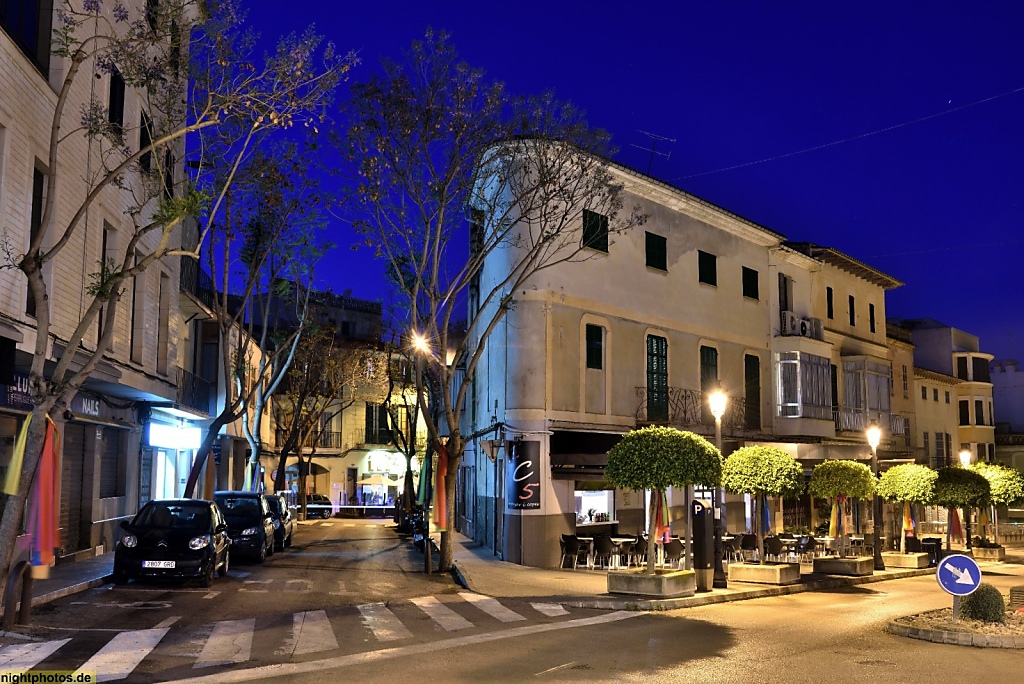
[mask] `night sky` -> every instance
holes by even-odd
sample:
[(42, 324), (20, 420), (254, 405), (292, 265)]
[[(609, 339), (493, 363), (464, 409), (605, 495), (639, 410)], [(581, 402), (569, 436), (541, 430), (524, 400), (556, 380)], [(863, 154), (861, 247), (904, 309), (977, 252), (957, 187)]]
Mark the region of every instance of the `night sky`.
[[(550, 89), (586, 110), (590, 123), (610, 131), (619, 150), (616, 159), (798, 241), (811, 241), (837, 248), (907, 283), (887, 296), (888, 316), (933, 318), (980, 336), (983, 351), (1024, 361), (1024, 283), (1017, 263), (1024, 241), (1019, 218), (1024, 175), (1024, 3), (1012, 2), (587, 2), (345, 2), (322, 0), (288, 3), (250, 0), (250, 20), (268, 38), (312, 23), (341, 50), (356, 50), (363, 62), (351, 75), (360, 80), (378, 67), (380, 56), (397, 57), (429, 27), (449, 30), (462, 57), (521, 95)], [(331, 272), (348, 274), (320, 284), (379, 301), (386, 286), (368, 252), (346, 249), (347, 236), (340, 233)]]

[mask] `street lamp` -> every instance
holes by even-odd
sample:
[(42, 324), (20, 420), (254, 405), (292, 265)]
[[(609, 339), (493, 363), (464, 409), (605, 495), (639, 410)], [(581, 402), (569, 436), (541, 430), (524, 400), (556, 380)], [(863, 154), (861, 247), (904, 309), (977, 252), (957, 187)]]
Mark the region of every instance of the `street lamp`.
[(960, 462), (962, 466), (966, 467), (971, 464), (972, 455), (971, 451), (965, 449), (960, 451), (959, 456)]
[[(724, 506), (724, 489), (718, 487), (713, 490), (713, 502), (714, 516), (713, 520), (714, 554), (714, 572), (712, 588), (727, 588), (727, 577), (723, 565), (722, 528), (723, 523), (721, 506)], [(715, 419), (716, 433), (716, 447), (722, 452), (722, 428), (721, 421), (725, 412), (728, 398), (726, 394), (719, 389), (711, 392), (708, 398), (710, 409)]]
[[(881, 543), (882, 537), (882, 510), (881, 499), (876, 493), (873, 499), (874, 570), (885, 570), (885, 565), (883, 560)], [(872, 470), (877, 484), (879, 476), (879, 468), (877, 454), (877, 449), (881, 440), (881, 428), (873, 420), (866, 429), (866, 437), (872, 452)]]
[[(965, 544), (965, 548), (970, 551), (973, 547), (971, 533), (971, 518), (972, 510), (968, 508), (964, 507)], [(972, 456), (971, 450), (964, 449), (959, 452), (959, 457), (961, 465), (966, 468), (971, 464)]]
[[(423, 512), (422, 525), (422, 530), (424, 545), (424, 570), (426, 574), (432, 573), (432, 565), (430, 531), (430, 480), (429, 458), (425, 458), (424, 463), (421, 467), (421, 485), (426, 493), (427, 497)], [(424, 356), (430, 354), (430, 347), (425, 337), (419, 333), (413, 332), (411, 339), (411, 345), (414, 351), (416, 359), (416, 371), (417, 411), (422, 404), (423, 380), (423, 362)], [(425, 456), (429, 457), (429, 448)], [(427, 477), (426, 483), (422, 480)]]

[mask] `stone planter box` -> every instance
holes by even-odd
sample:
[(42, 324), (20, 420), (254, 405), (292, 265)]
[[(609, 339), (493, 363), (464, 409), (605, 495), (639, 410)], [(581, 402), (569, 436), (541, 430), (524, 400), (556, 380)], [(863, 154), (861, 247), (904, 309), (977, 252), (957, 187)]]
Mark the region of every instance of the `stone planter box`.
[(684, 597), (695, 595), (696, 587), (695, 571), (691, 570), (657, 570), (654, 575), (647, 575), (645, 568), (625, 570), (609, 570), (607, 574), (607, 587), (609, 593), (663, 598)]
[(886, 568), (903, 568), (920, 569), (928, 567), (930, 563), (930, 555), (926, 553), (907, 553), (883, 552), (882, 557)]
[(728, 567), (728, 581), (757, 583), (777, 585), (786, 585), (798, 583), (800, 579), (800, 566), (796, 563), (755, 564), (751, 563), (730, 563)]
[(976, 560), (993, 561), (1004, 561), (1006, 556), (1006, 552), (1004, 547), (992, 548), (982, 548), (974, 547), (971, 552), (972, 557)]
[(870, 556), (863, 556), (842, 558), (829, 556), (813, 558), (813, 573), (852, 576), (865, 576), (872, 575), (874, 571), (874, 559)]

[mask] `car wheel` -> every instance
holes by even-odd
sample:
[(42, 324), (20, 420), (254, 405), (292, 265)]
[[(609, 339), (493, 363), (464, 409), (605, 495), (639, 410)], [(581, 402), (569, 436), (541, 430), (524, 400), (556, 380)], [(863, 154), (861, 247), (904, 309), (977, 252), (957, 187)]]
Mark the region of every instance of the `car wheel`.
[(206, 566), (200, 579), (200, 583), (202, 587), (207, 588), (211, 587), (214, 581), (215, 575), (216, 559), (214, 556)]
[(219, 577), (226, 577), (229, 571), (230, 551), (226, 549), (223, 563), (219, 571)]
[(325, 510), (322, 514), (323, 519), (326, 519), (330, 518), (331, 514), (330, 510)]
[(275, 551), (276, 547), (276, 543), (272, 535), (268, 537), (269, 545), (268, 543), (267, 554), (268, 557), (273, 555)]
[(262, 563), (266, 560), (267, 554), (265, 545), (261, 545), (256, 559), (258, 563)]

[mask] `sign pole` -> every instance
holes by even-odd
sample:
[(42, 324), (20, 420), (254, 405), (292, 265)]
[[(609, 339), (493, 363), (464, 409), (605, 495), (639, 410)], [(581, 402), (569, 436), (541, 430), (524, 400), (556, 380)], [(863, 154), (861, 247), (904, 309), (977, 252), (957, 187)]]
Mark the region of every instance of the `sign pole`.
[(959, 618), (961, 597), (958, 595), (954, 595), (953, 600), (953, 623), (956, 624), (959, 622)]

